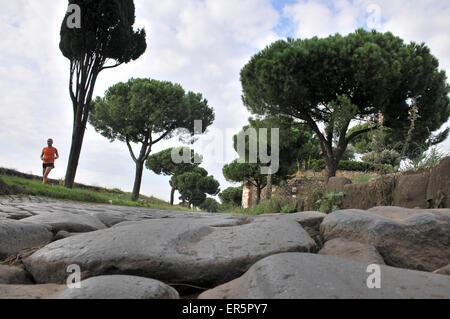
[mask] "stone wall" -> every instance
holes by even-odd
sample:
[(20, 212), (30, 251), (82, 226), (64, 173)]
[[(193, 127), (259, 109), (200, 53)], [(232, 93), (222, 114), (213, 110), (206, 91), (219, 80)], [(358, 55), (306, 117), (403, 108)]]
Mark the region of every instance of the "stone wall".
[[(335, 191), (341, 191), (345, 193), (343, 204), (343, 208), (369, 209), (376, 206), (395, 206), (409, 208), (450, 208), (450, 157), (447, 157), (434, 167), (410, 172), (386, 175), (370, 181), (366, 183), (356, 184), (341, 184), (340, 188), (336, 186)], [(336, 177), (331, 179), (329, 184), (339, 184), (339, 180), (343, 178)]]
[[(446, 157), (436, 167), (419, 170), (379, 176), (365, 183), (352, 184), (351, 180), (363, 173), (357, 172), (338, 171), (337, 176), (331, 179), (325, 188), (324, 181), (324, 172), (299, 172), (282, 187), (273, 186), (272, 198), (279, 198), (288, 203), (298, 202), (298, 210), (311, 210), (310, 204), (305, 203), (304, 194), (314, 193), (313, 187), (319, 192), (322, 187), (329, 192), (344, 192), (343, 208), (369, 209), (378, 206), (396, 206), (408, 208), (450, 208), (450, 157)], [(256, 203), (256, 188), (244, 186), (242, 206), (246, 208), (250, 207)], [(266, 190), (262, 190), (261, 202), (267, 198)]]

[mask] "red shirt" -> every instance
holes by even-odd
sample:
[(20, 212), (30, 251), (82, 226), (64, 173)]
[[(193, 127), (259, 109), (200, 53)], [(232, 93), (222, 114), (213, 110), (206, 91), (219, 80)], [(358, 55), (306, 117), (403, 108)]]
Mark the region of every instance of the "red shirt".
[(55, 160), (55, 156), (57, 149), (53, 147), (47, 147), (43, 149), (44, 156), (43, 154), (44, 160), (44, 164), (54, 164)]

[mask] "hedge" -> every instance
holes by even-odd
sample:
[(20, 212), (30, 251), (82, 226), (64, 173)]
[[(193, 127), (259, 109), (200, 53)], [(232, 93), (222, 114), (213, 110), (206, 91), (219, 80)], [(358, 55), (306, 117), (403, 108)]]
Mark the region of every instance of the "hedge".
[[(348, 171), (355, 171), (366, 172), (371, 171), (369, 172), (377, 171), (390, 172), (394, 169), (389, 165), (379, 164), (375, 164), (368, 162), (361, 162), (355, 161), (344, 160), (340, 161), (337, 170)], [(313, 160), (311, 166), (314, 171), (323, 171), (326, 167), (325, 161), (321, 159), (322, 160)]]

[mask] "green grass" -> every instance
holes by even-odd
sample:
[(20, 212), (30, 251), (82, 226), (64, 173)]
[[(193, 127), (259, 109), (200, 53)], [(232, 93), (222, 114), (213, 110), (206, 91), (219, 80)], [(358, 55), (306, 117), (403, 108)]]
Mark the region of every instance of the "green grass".
[(110, 204), (123, 206), (140, 207), (168, 210), (177, 210), (190, 211), (186, 208), (181, 206), (172, 206), (168, 203), (154, 197), (149, 197), (141, 195), (138, 202), (134, 202), (130, 200), (132, 194), (116, 189), (111, 190), (104, 188), (97, 188), (97, 190), (93, 190), (75, 187), (72, 189), (68, 189), (62, 186), (54, 185), (43, 185), (39, 180), (27, 179), (25, 178), (0, 175), (0, 177), (6, 184), (18, 186), (22, 190), (20, 195), (30, 195), (44, 197), (54, 199), (81, 202), (104, 204)]
[(284, 214), (293, 213), (297, 212), (296, 204), (288, 204), (284, 203), (280, 200), (276, 199), (271, 200), (262, 202), (259, 204), (245, 209), (240, 207), (232, 206), (227, 206), (222, 210), (219, 211), (222, 213), (240, 214), (251, 215), (276, 214), (280, 213)]

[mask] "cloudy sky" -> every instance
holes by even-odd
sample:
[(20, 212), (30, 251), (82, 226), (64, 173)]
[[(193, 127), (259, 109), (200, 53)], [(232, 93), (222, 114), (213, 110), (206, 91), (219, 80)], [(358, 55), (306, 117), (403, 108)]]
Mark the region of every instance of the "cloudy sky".
[[(180, 83), (185, 89), (202, 93), (215, 110), (216, 120), (208, 135), (202, 138), (196, 147), (205, 157), (204, 167), (220, 181), (222, 190), (229, 185), (221, 174), (222, 166), (236, 157), (231, 146), (231, 136), (245, 124), (250, 115), (242, 104), (239, 72), (251, 56), (275, 40), (288, 37), (305, 38), (316, 36), (323, 37), (336, 33), (347, 34), (360, 27), (382, 31), (390, 31), (408, 41), (425, 42), (440, 61), (440, 67), (450, 74), (450, 2), (446, 0), (344, 0), (332, 1), (310, 0), (135, 0), (137, 18), (135, 27), (147, 29), (148, 50), (140, 59), (115, 69), (102, 72), (96, 85), (95, 96), (102, 95), (109, 86), (132, 77), (148, 77)], [(0, 167), (13, 168), (26, 173), (41, 174), (41, 163), (39, 157), (48, 137), (53, 137), (61, 156), (51, 177), (64, 178), (69, 153), (72, 129), (72, 109), (68, 91), (69, 63), (59, 51), (59, 28), (67, 7), (67, 0), (1, 0), (0, 29), (2, 33), (0, 40), (0, 150)], [(134, 164), (125, 145), (119, 142), (110, 143), (89, 126), (85, 137), (76, 179), (77, 182), (131, 191), (134, 177)], [(169, 200), (168, 178), (145, 171), (143, 178), (141, 193)], [(180, 144), (175, 140), (162, 142), (154, 147), (154, 152)], [(445, 152), (450, 152), (450, 139), (439, 146)]]

